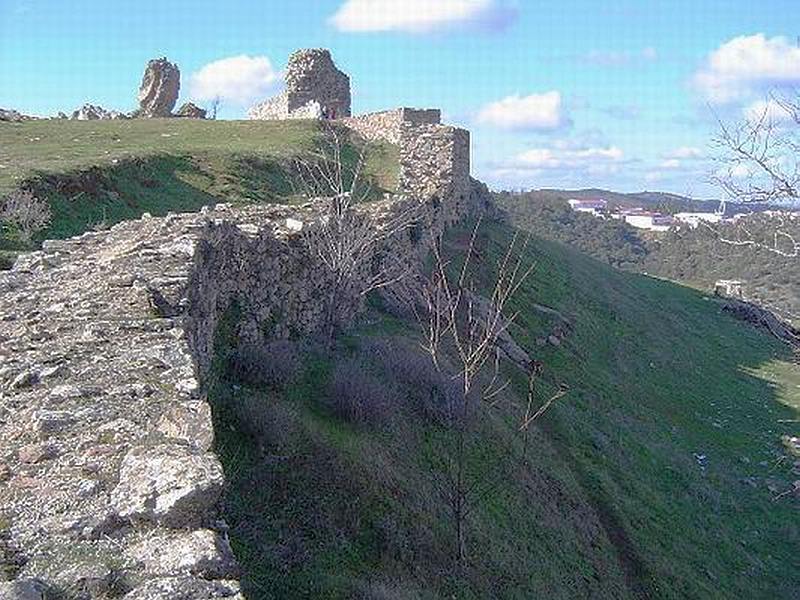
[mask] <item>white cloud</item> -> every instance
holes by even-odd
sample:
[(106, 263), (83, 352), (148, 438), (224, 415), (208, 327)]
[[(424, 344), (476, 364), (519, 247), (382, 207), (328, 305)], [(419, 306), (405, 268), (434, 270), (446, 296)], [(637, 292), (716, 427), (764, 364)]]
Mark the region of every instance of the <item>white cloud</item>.
[(763, 118), (765, 122), (776, 124), (792, 121), (792, 115), (787, 109), (774, 99), (767, 100), (758, 100), (747, 106), (743, 110), (743, 114), (746, 119), (751, 122), (760, 122)]
[(605, 164), (621, 162), (625, 157), (622, 150), (614, 145), (606, 147), (595, 147), (579, 149), (555, 148), (534, 148), (518, 154), (514, 162), (518, 167), (532, 169), (589, 169)]
[(698, 148), (689, 146), (682, 146), (671, 151), (664, 155), (666, 159), (697, 159), (703, 157), (704, 155), (703, 151)]
[(243, 106), (262, 98), (274, 90), (279, 82), (279, 73), (275, 71), (268, 57), (241, 55), (218, 60), (207, 64), (191, 75), (190, 94), (192, 98), (200, 101), (213, 99), (219, 97), (224, 101)]
[(398, 31), (414, 33), (424, 33), (442, 29), (465, 28), (501, 29), (509, 24), (516, 16), (516, 11), (504, 0), (347, 0), (330, 19), (330, 23), (340, 31), (351, 32), (377, 32)]
[(673, 158), (671, 159), (666, 159), (660, 163), (660, 168), (673, 170), (676, 169), (680, 169), (682, 165), (681, 160)]
[(478, 111), (477, 119), (478, 123), (494, 126), (502, 129), (536, 131), (551, 131), (572, 125), (566, 112), (561, 94), (557, 91), (550, 91), (542, 94), (533, 94), (524, 97), (516, 94), (488, 104)]
[(570, 141), (546, 147), (531, 148), (504, 162), (491, 166), (489, 176), (495, 183), (506, 187), (510, 186), (527, 185), (534, 181), (539, 185), (576, 186), (595, 185), (608, 180), (607, 177), (614, 177), (625, 173), (624, 166), (634, 161), (626, 159), (623, 151), (615, 146), (597, 146), (577, 148)]
[(709, 101), (723, 103), (738, 100), (755, 92), (773, 87), (786, 87), (800, 84), (800, 48), (794, 46), (787, 38), (780, 36), (768, 38), (763, 34), (737, 37), (723, 44), (709, 55), (704, 65), (694, 74), (693, 83)]

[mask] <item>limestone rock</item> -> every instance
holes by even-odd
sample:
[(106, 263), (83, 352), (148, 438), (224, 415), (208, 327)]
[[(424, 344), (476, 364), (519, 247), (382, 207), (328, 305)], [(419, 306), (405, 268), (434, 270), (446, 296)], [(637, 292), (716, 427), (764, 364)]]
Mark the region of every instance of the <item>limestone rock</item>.
[(70, 118), (74, 120), (105, 120), (126, 118), (120, 111), (108, 110), (100, 106), (87, 103), (82, 106), (73, 112)]
[(57, 455), (57, 450), (54, 446), (47, 444), (30, 444), (20, 448), (18, 452), (18, 456), (21, 462), (29, 464), (34, 464), (53, 458)]
[(45, 597), (45, 587), (39, 580), (33, 579), (20, 579), (15, 581), (5, 582), (0, 582), (0, 598), (3, 600), (43, 600)]
[(206, 529), (160, 537), (151, 537), (129, 549), (126, 554), (131, 560), (143, 565), (146, 573), (157, 576), (164, 576), (180, 574), (190, 574), (209, 579), (227, 579), (235, 577), (238, 573), (238, 567), (229, 544), (216, 532)]
[(180, 72), (177, 65), (168, 61), (165, 56), (161, 58), (150, 60), (146, 67), (138, 94), (139, 108), (139, 116), (144, 118), (163, 117), (169, 117), (176, 103), (180, 88)]
[(122, 518), (152, 520), (174, 528), (200, 523), (216, 503), (221, 493), (224, 479), (221, 465), (213, 454), (200, 452), (188, 446), (175, 443), (167, 443), (154, 446), (137, 446), (130, 450), (123, 460), (120, 470), (120, 482), (112, 493), (112, 504)]
[(209, 600), (219, 598), (228, 598), (232, 600), (243, 600), (238, 583), (231, 581), (209, 581), (192, 576), (181, 576), (179, 577), (167, 577), (151, 580), (135, 589), (124, 596), (123, 600)]
[(189, 102), (182, 105), (175, 114), (176, 117), (198, 119), (205, 119), (207, 114), (206, 110), (199, 107), (191, 102)]
[(11, 109), (4, 109), (0, 108), (0, 121), (13, 122), (20, 122), (34, 118), (29, 116), (21, 113), (15, 110)]
[(184, 441), (204, 451), (210, 450), (213, 443), (214, 436), (210, 406), (206, 401), (190, 401), (183, 403), (176, 404), (168, 408), (158, 421), (157, 430), (169, 438)]

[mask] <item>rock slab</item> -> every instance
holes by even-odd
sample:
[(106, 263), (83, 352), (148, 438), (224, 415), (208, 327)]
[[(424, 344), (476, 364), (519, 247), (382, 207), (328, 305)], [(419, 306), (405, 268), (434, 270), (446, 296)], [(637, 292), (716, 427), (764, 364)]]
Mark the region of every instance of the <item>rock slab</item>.
[(146, 67), (138, 93), (139, 111), (139, 116), (144, 118), (169, 117), (176, 104), (180, 88), (180, 72), (176, 64), (169, 62), (165, 56), (161, 58), (150, 60)]

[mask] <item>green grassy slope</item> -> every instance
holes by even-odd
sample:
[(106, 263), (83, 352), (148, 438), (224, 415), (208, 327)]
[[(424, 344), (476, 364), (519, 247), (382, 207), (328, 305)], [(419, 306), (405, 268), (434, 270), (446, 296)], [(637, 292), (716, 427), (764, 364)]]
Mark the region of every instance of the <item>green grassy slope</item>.
[[(447, 435), (440, 427), (405, 406), (396, 370), (375, 367), (377, 375), (396, 390), (398, 410), (383, 426), (350, 426), (324, 407), (325, 383), (337, 361), (362, 353), (373, 337), (414, 338), (414, 327), (373, 310), (367, 322), (332, 354), (311, 354), (298, 378), (282, 393), (217, 378), (210, 389), (217, 429), (217, 448), (231, 483), (224, 504), (233, 544), (244, 569), (247, 598), (676, 598), (790, 598), (800, 585), (795, 559), (800, 536), (795, 497), (772, 498), (793, 480), (780, 436), (796, 433), (800, 406), (800, 374), (781, 344), (721, 313), (715, 300), (696, 291), (647, 277), (619, 272), (552, 242), (535, 241), (528, 251), (538, 268), (514, 302), (521, 315), (512, 333), (544, 365), (547, 389), (566, 381), (573, 391), (540, 421), (534, 435), (531, 465), (509, 467), (497, 485), (477, 502), (470, 517), (468, 543), (470, 566), (465, 582), (452, 577), (452, 533), (436, 476)], [(495, 442), (509, 437), (509, 423), (497, 412), (480, 425), (470, 459), (475, 468), (494, 465)], [(481, 238), (479, 268), (489, 273), (511, 233), (506, 227), (492, 224)], [(568, 320), (570, 333), (559, 347), (536, 344), (559, 323), (541, 305), (557, 310)], [(236, 334), (232, 319), (222, 340)]]
[[(136, 218), (146, 211), (160, 216), (170, 211), (192, 211), (214, 203), (291, 202), (294, 193), (289, 172), (291, 158), (314, 149), (320, 138), (319, 128), (311, 121), (214, 121), (171, 119), (88, 121), (41, 120), (18, 123), (0, 123), (0, 196), (20, 187), (27, 187), (50, 203), (53, 213), (52, 227), (38, 234), (36, 240), (77, 235), (93, 227), (109, 226), (122, 220)], [(372, 145), (366, 171), (378, 191), (395, 189), (397, 174), (397, 150), (388, 145)], [(0, 258), (27, 249), (10, 228), (0, 228)]]

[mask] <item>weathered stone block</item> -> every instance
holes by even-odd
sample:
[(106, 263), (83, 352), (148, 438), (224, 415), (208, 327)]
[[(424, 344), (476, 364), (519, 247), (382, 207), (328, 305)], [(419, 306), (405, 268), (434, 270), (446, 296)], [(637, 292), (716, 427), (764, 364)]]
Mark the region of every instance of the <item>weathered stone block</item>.
[(224, 480), (222, 468), (214, 454), (200, 452), (188, 445), (167, 443), (154, 446), (137, 446), (130, 450), (123, 460), (120, 470), (120, 482), (111, 495), (112, 505), (122, 518), (138, 519), (155, 521), (170, 527), (181, 527), (195, 525), (202, 522), (219, 498)]

